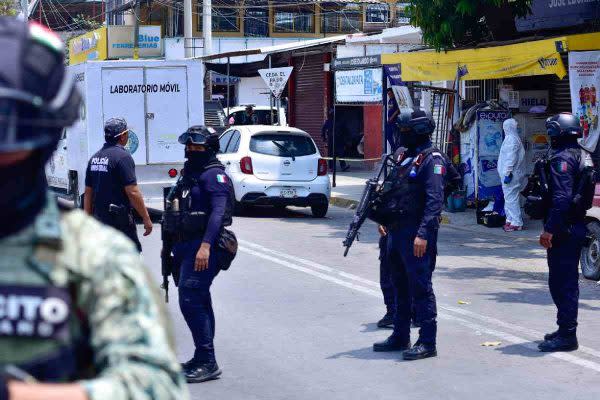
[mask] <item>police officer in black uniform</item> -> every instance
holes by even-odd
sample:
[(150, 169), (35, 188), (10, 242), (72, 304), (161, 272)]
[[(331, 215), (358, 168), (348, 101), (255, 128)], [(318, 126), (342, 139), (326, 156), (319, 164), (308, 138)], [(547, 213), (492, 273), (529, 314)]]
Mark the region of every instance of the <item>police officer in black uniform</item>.
[(577, 139), (583, 135), (578, 119), (570, 113), (561, 113), (548, 119), (546, 123), (547, 132), (551, 141), (551, 150), (548, 171), (548, 181), (550, 192), (550, 205), (545, 219), (544, 230), (539, 239), (541, 245), (546, 249), (549, 269), (549, 289), (554, 302), (558, 310), (557, 315), (558, 330), (545, 336), (544, 341), (538, 346), (541, 352), (570, 351), (578, 349), (578, 342), (576, 337), (579, 291), (579, 275), (578, 268), (581, 251), (585, 241), (586, 229), (584, 222), (586, 213), (585, 207), (574, 206), (574, 196), (584, 168), (593, 166), (590, 155), (578, 145)]
[(139, 251), (141, 251), (141, 244), (138, 238), (137, 231), (132, 212), (132, 206), (142, 218), (145, 230), (144, 236), (149, 235), (152, 231), (153, 226), (143, 199), (142, 194), (137, 185), (134, 160), (131, 155), (124, 147), (128, 141), (128, 129), (126, 121), (121, 118), (112, 118), (106, 121), (104, 129), (106, 143), (99, 151), (92, 156), (88, 163), (85, 180), (84, 208), (87, 213), (94, 216), (100, 221), (121, 231), (135, 243)]
[(197, 234), (187, 238), (175, 245), (173, 250), (174, 262), (180, 266), (179, 291), (179, 302), (181, 311), (192, 334), (195, 350), (193, 357), (182, 365), (184, 372), (189, 383), (196, 383), (218, 378), (222, 374), (216, 362), (213, 340), (215, 333), (215, 322), (210, 291), (211, 284), (219, 272), (216, 256), (217, 242), (224, 226), (232, 225), (233, 187), (223, 165), (217, 160), (216, 155), (219, 150), (219, 137), (203, 126), (192, 126), (179, 137), (179, 142), (185, 145), (185, 156), (187, 160), (184, 166), (184, 177), (193, 182), (189, 191), (191, 198), (190, 211), (206, 213), (205, 227)]
[[(395, 194), (387, 206), (400, 217), (386, 224), (387, 232), (387, 252), (391, 268), (393, 281), (396, 291), (396, 308), (393, 333), (387, 340), (373, 344), (374, 351), (402, 351), (405, 361), (437, 356), (436, 346), (437, 316), (436, 301), (432, 285), (432, 275), (436, 263), (438, 231), (444, 196), (444, 178), (447, 167), (447, 159), (432, 145), (430, 137), (435, 128), (434, 120), (422, 111), (403, 112), (397, 119), (405, 148), (400, 149), (394, 154), (398, 165), (394, 182)], [(420, 325), (419, 338), (412, 348), (410, 338), (411, 312), (414, 303), (416, 323)]]

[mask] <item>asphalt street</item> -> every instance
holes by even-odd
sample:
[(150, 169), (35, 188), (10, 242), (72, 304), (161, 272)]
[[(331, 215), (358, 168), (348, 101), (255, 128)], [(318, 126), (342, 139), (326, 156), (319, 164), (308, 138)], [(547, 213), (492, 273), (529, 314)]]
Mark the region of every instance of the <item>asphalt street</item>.
[[(309, 210), (288, 210), (258, 209), (236, 219), (233, 227), (240, 241), (240, 252), (230, 270), (218, 274), (212, 291), (217, 323), (216, 354), (224, 375), (218, 380), (189, 386), (193, 399), (419, 399), (596, 399), (600, 389), (600, 285), (581, 280), (580, 327), (579, 332), (580, 350), (571, 353), (545, 354), (537, 352), (537, 343), (545, 333), (555, 329), (555, 309), (547, 289), (545, 254), (531, 235), (512, 236), (499, 230), (482, 231), (451, 225), (443, 226), (440, 236), (438, 264), (434, 277), (439, 313), (438, 358), (412, 362), (401, 361), (400, 353), (373, 353), (372, 343), (386, 338), (391, 331), (377, 329), (375, 323), (385, 312), (379, 285), (377, 234), (374, 224), (365, 225), (361, 239), (344, 259), (341, 243), (352, 215), (348, 210), (333, 208), (325, 219), (312, 219)], [(172, 289), (169, 307), (175, 330), (180, 361), (188, 360), (193, 351), (192, 340), (178, 307), (176, 290)], [(160, 270), (160, 235), (157, 226), (154, 234), (142, 240), (145, 261), (158, 283)], [(501, 342), (493, 346), (482, 346), (487, 342)]]

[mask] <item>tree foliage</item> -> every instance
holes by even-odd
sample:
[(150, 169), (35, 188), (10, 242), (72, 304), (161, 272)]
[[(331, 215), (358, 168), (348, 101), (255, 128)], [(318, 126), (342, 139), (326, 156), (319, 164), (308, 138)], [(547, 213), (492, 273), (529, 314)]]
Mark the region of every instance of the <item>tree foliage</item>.
[(14, 16), (17, 14), (17, 10), (15, 9), (15, 5), (13, 0), (0, 0), (0, 15), (3, 15)]
[(73, 17), (71, 26), (79, 30), (84, 30), (88, 31), (93, 30), (100, 28), (102, 24), (91, 17), (87, 16), (83, 14), (80, 14), (74, 17)]
[[(438, 50), (449, 49), (461, 45), (499, 39), (497, 36), (503, 36), (502, 39), (514, 31), (514, 18), (527, 16), (531, 11), (530, 6), (532, 0), (411, 0), (407, 10), (410, 16), (412, 24), (421, 28), (424, 42)], [(501, 29), (497, 29), (499, 24)]]

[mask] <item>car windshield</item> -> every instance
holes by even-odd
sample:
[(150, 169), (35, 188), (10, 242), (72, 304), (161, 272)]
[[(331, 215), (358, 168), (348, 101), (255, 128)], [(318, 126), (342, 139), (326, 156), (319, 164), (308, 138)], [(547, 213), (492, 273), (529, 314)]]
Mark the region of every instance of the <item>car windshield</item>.
[(244, 111), (238, 111), (230, 114), (229, 119), (233, 116), (234, 121), (233, 125), (271, 125), (278, 122), (277, 110), (273, 110), (273, 124), (271, 121), (271, 110), (254, 110), (252, 118)]
[(256, 153), (284, 157), (296, 157), (312, 155), (316, 153), (316, 148), (311, 138), (303, 135), (293, 135), (278, 133), (267, 133), (253, 136), (250, 142), (250, 150)]

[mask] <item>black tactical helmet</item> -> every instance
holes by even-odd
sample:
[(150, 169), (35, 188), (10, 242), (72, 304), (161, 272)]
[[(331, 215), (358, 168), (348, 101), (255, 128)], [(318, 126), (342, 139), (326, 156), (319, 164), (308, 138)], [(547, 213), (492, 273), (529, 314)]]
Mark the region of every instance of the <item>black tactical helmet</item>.
[(199, 125), (189, 127), (187, 131), (180, 135), (178, 139), (179, 143), (186, 145), (188, 144), (203, 145), (217, 153), (220, 149), (219, 142), (219, 138), (214, 129), (207, 127)]
[(44, 149), (44, 158), (48, 158), (57, 145), (63, 128), (69, 126), (77, 120), (80, 108), (81, 98), (64, 66), (64, 45), (58, 36), (46, 28), (34, 22), (26, 23), (10, 17), (0, 17), (0, 47), (4, 56), (0, 58), (0, 152), (10, 152), (27, 150)]
[(547, 132), (550, 137), (557, 137), (572, 136), (581, 137), (583, 132), (582, 128), (577, 117), (570, 113), (564, 112), (551, 117), (546, 120), (546, 126)]
[(406, 111), (402, 111), (397, 118), (397, 125), (401, 132), (405, 132), (409, 131), (417, 135), (431, 136), (435, 129), (435, 122), (431, 116), (421, 110), (408, 110)]

